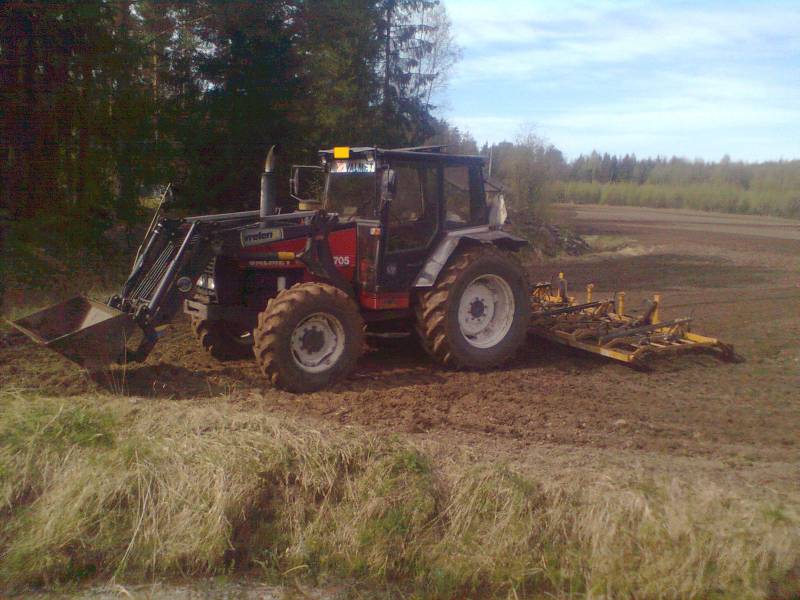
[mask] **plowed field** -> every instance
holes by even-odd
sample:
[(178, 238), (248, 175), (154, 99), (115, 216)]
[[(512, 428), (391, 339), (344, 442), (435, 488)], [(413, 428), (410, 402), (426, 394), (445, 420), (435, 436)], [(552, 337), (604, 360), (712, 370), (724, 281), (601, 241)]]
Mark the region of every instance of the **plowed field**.
[[(508, 368), (490, 373), (455, 373), (435, 367), (412, 340), (393, 341), (366, 354), (353, 378), (323, 392), (296, 396), (268, 387), (252, 361), (218, 363), (198, 348), (185, 321), (177, 323), (145, 363), (117, 370), (106, 386), (130, 396), (132, 402), (217, 403), (291, 415), (337, 428), (353, 425), (412, 438), (443, 455), (466, 452), (567, 478), (576, 470), (604, 470), (612, 476), (636, 469), (663, 475), (693, 475), (713, 481), (796, 496), (800, 479), (800, 223), (775, 219), (621, 207), (558, 207), (556, 217), (611, 251), (531, 265), (532, 280), (549, 279), (556, 271), (564, 271), (575, 294), (594, 281), (596, 298), (624, 289), (632, 310), (653, 293), (662, 292), (665, 318), (692, 316), (695, 330), (731, 342), (747, 362), (729, 365), (707, 356), (689, 356), (659, 360), (651, 373), (641, 373), (603, 359), (579, 354), (532, 340)], [(52, 395), (80, 394), (99, 386), (70, 363), (14, 334), (6, 334), (0, 344), (0, 378), (3, 387), (33, 388)]]

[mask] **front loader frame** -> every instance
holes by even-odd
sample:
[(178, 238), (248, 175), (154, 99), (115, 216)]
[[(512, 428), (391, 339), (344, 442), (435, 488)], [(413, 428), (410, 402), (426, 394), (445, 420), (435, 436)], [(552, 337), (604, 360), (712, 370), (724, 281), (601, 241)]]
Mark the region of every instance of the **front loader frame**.
[[(328, 235), (338, 222), (338, 217), (319, 211), (304, 211), (260, 217), (258, 211), (203, 216), (181, 219), (162, 219), (145, 242), (144, 250), (138, 258), (120, 294), (109, 299), (108, 306), (130, 314), (146, 335), (137, 350), (125, 356), (128, 360), (141, 361), (148, 355), (158, 338), (156, 327), (170, 322), (174, 315), (192, 296), (195, 282), (215, 255), (236, 255), (241, 250), (243, 237), (252, 233), (267, 232), (275, 238), (283, 240), (306, 239), (306, 247), (299, 253), (271, 253), (250, 256), (255, 259), (272, 260), (299, 260), (316, 277), (342, 289), (350, 295), (354, 294), (352, 287), (335, 267), (328, 243)], [(186, 282), (182, 290), (179, 284), (183, 278)]]

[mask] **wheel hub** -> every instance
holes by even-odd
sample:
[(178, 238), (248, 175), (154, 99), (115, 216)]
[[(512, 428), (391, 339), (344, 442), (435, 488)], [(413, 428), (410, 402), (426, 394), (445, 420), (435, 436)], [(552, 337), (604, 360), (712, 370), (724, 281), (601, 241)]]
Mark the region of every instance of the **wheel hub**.
[(470, 337), (480, 333), (484, 329), (494, 316), (495, 302), (494, 296), (491, 289), (485, 285), (473, 282), (466, 290), (462, 302), (462, 308), (459, 321), (463, 332)]
[(481, 348), (489, 348), (494, 346), (504, 339), (511, 327), (514, 315), (514, 296), (508, 283), (498, 275), (488, 274), (477, 277), (466, 287), (459, 303), (458, 319), (460, 330), (469, 344)]
[(486, 310), (486, 306), (482, 298), (475, 298), (470, 306), (470, 313), (472, 317), (476, 319), (481, 317), (485, 314)]
[(334, 365), (339, 359), (344, 351), (345, 340), (344, 329), (340, 321), (333, 315), (329, 313), (315, 313), (302, 320), (295, 328), (291, 337), (291, 351), (296, 364), (306, 372), (313, 373), (324, 371)]
[(325, 342), (325, 334), (315, 326), (313, 326), (306, 330), (303, 335), (301, 341), (301, 347), (307, 352), (311, 354), (320, 352), (324, 346)]

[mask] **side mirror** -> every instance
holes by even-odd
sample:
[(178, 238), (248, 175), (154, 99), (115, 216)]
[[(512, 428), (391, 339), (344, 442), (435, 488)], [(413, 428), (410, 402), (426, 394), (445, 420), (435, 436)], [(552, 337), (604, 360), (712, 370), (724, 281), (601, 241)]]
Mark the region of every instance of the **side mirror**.
[(383, 216), (391, 204), (396, 188), (396, 172), (392, 169), (386, 169), (382, 171), (379, 210), (379, 214)]
[(291, 170), (291, 176), (289, 180), (291, 197), (301, 203), (319, 203), (322, 198), (322, 192), (324, 188), (324, 171), (322, 167), (314, 165), (292, 165)]
[(508, 216), (507, 208), (505, 202), (503, 193), (498, 193), (489, 198), (487, 194), (487, 203), (489, 211), (489, 226), (496, 228), (500, 228), (506, 223)]
[(392, 169), (386, 169), (382, 172), (381, 189), (381, 193), (382, 199), (390, 199), (396, 193), (396, 172)]
[(387, 188), (390, 195), (393, 196), (396, 192), (396, 172), (392, 169), (388, 169), (386, 173), (387, 179)]
[(292, 167), (290, 181), (290, 194), (293, 196), (297, 196), (299, 185), (299, 181), (300, 171), (298, 167), (293, 165)]

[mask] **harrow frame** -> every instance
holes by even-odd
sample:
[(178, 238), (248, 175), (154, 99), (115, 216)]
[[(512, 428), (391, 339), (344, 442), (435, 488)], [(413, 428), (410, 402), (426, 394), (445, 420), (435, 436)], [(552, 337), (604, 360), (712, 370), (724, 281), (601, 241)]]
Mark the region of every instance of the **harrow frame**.
[(661, 297), (657, 293), (647, 304), (643, 314), (637, 316), (625, 314), (625, 292), (619, 292), (609, 299), (597, 301), (593, 299), (593, 283), (586, 287), (586, 302), (580, 303), (567, 293), (567, 283), (563, 273), (559, 273), (556, 284), (540, 283), (533, 286), (531, 293), (532, 314), (528, 332), (542, 339), (606, 357), (640, 369), (647, 369), (646, 361), (656, 355), (704, 351), (716, 353), (722, 360), (733, 362), (742, 361), (732, 346), (715, 338), (694, 333), (690, 328), (692, 319), (687, 317), (661, 321)]

